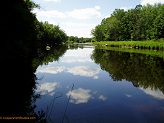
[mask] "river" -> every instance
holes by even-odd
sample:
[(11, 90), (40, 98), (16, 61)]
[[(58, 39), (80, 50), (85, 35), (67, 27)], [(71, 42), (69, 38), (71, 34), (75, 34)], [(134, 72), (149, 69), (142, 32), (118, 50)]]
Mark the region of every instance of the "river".
[(56, 61), (52, 61), (45, 65), (41, 65), (37, 68), (36, 73), (38, 79), (36, 93), (40, 94), (40, 98), (37, 99), (35, 103), (37, 107), (36, 106), (35, 112), (42, 111), (45, 113), (44, 117), (47, 121), (55, 123), (125, 123), (160, 123), (164, 122), (164, 96), (163, 92), (164, 88), (163, 77), (164, 69), (164, 63), (163, 58), (155, 57), (150, 56), (141, 54), (120, 52), (100, 49), (96, 49), (92, 46), (81, 47), (83, 48), (69, 49), (67, 50), (62, 57), (61, 57)]

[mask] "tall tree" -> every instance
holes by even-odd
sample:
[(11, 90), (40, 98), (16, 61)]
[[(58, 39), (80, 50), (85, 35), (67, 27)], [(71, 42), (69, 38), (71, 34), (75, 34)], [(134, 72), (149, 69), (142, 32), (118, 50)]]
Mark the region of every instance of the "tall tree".
[(115, 9), (115, 10), (111, 15), (111, 16), (102, 20), (101, 24), (97, 25), (92, 31), (92, 33), (95, 39), (98, 40), (103, 40), (108, 41), (113, 40), (147, 40), (164, 38), (164, 4), (159, 3), (157, 4), (152, 5), (148, 4), (143, 6), (141, 5), (137, 5), (134, 9), (130, 9), (127, 11), (125, 11), (121, 9)]
[(5, 0), (3, 4), (5, 5), (5, 9), (8, 11), (1, 11), (3, 14), (4, 15), (2, 19), (1, 28), (2, 37), (0, 37), (4, 40), (1, 42), (2, 44), (0, 49), (6, 54), (10, 54), (12, 50), (12, 53), (22, 53), (20, 52), (27, 54), (35, 51), (32, 51), (35, 47), (37, 43), (36, 41), (37, 37), (36, 26), (37, 20), (35, 15), (31, 12), (34, 7), (37, 7), (37, 5), (31, 1), (29, 0)]

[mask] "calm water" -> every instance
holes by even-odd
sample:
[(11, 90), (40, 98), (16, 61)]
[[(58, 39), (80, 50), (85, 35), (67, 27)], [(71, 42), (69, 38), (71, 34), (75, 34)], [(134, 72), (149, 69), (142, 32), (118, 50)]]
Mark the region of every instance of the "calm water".
[(163, 69), (161, 69), (160, 65), (163, 64), (163, 59), (146, 56), (138, 54), (120, 53), (115, 51), (106, 51), (98, 49), (94, 49), (94, 47), (82, 47), (84, 48), (71, 49), (67, 50), (65, 54), (57, 61), (49, 62), (48, 65), (43, 65), (39, 66), (36, 72), (37, 77), (40, 79), (38, 81), (36, 93), (41, 95), (39, 99), (36, 100), (36, 112), (43, 110), (45, 117), (49, 122), (58, 123), (164, 123), (164, 95), (162, 91), (164, 90), (164, 83), (162, 76), (164, 75)]

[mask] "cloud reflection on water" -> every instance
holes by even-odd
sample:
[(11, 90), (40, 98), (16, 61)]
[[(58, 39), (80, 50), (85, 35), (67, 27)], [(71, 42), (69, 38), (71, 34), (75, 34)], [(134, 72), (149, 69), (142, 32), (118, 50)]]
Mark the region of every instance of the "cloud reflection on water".
[(100, 69), (87, 66), (77, 66), (69, 68), (63, 67), (65, 66), (62, 66), (58, 67), (51, 67), (41, 68), (37, 70), (37, 73), (46, 73), (55, 74), (63, 72), (73, 73), (71, 74), (76, 75), (88, 77), (94, 77), (92, 78), (96, 79), (100, 78), (96, 75), (99, 73)]
[(148, 94), (158, 99), (164, 99), (164, 95), (161, 91), (157, 89), (158, 90), (153, 90), (150, 88), (145, 88), (147, 89), (141, 88), (140, 87), (141, 90), (147, 94)]
[(100, 100), (104, 101), (108, 98), (102, 95), (100, 95), (99, 98)]
[[(70, 91), (67, 93), (66, 94), (69, 99), (70, 96), (70, 101), (68, 102), (76, 104), (89, 103), (87, 102), (91, 99), (96, 99), (95, 96), (97, 92), (95, 93), (94, 91), (92, 94), (91, 90), (87, 89), (79, 88), (77, 89), (73, 89), (75, 90)], [(99, 94), (98, 99), (102, 101), (106, 101), (107, 97), (103, 96), (105, 95), (100, 95)]]
[(91, 97), (90, 90), (86, 89), (85, 89), (80, 88), (76, 89), (72, 91), (70, 91), (66, 94), (68, 98), (71, 94), (70, 103), (78, 104), (82, 103), (86, 103), (90, 100), (88, 99), (91, 99), (92, 95)]
[(100, 78), (96, 75), (99, 73), (99, 69), (90, 67), (88, 66), (77, 66), (75, 67), (69, 68), (68, 67), (67, 72), (74, 74), (72, 75), (78, 75), (88, 77), (94, 77), (92, 78), (97, 79)]
[(82, 63), (87, 62), (94, 62), (90, 59), (66, 59), (64, 60), (64, 59), (60, 61), (62, 62), (70, 63), (79, 62), (84, 62)]
[(50, 94), (48, 95), (53, 96), (55, 94), (55, 90), (58, 86), (59, 84), (56, 82), (48, 82), (44, 83), (37, 85), (37, 89), (36, 92), (41, 94), (42, 95)]
[[(66, 55), (65, 53), (64, 57), (71, 58), (72, 60), (73, 57), (76, 58), (74, 57), (78, 58), (82, 57), (83, 59), (85, 57), (86, 58), (92, 54), (93, 49), (91, 48), (83, 48), (85, 49), (71, 50), (67, 50)], [(75, 52), (76, 52), (76, 53), (75, 54)]]
[(56, 74), (61, 72), (65, 70), (67, 68), (63, 66), (58, 66), (60, 67), (51, 67), (41, 68), (37, 70), (37, 73), (47, 73)]

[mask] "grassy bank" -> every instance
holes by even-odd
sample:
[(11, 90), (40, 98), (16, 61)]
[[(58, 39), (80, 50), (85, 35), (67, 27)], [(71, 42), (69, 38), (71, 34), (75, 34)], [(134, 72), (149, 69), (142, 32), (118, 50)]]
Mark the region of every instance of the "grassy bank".
[(135, 53), (143, 54), (152, 56), (156, 56), (164, 58), (164, 51), (162, 50), (157, 50), (159, 51), (155, 50), (151, 50), (145, 49), (140, 50), (140, 49), (126, 48), (112, 47), (107, 47), (103, 45), (99, 45), (95, 47), (99, 49), (109, 50), (122, 52)]
[(164, 50), (164, 40), (161, 40), (157, 41), (106, 41), (94, 42), (95, 45), (103, 45), (113, 47), (129, 48), (141, 49), (145, 49), (160, 50)]

